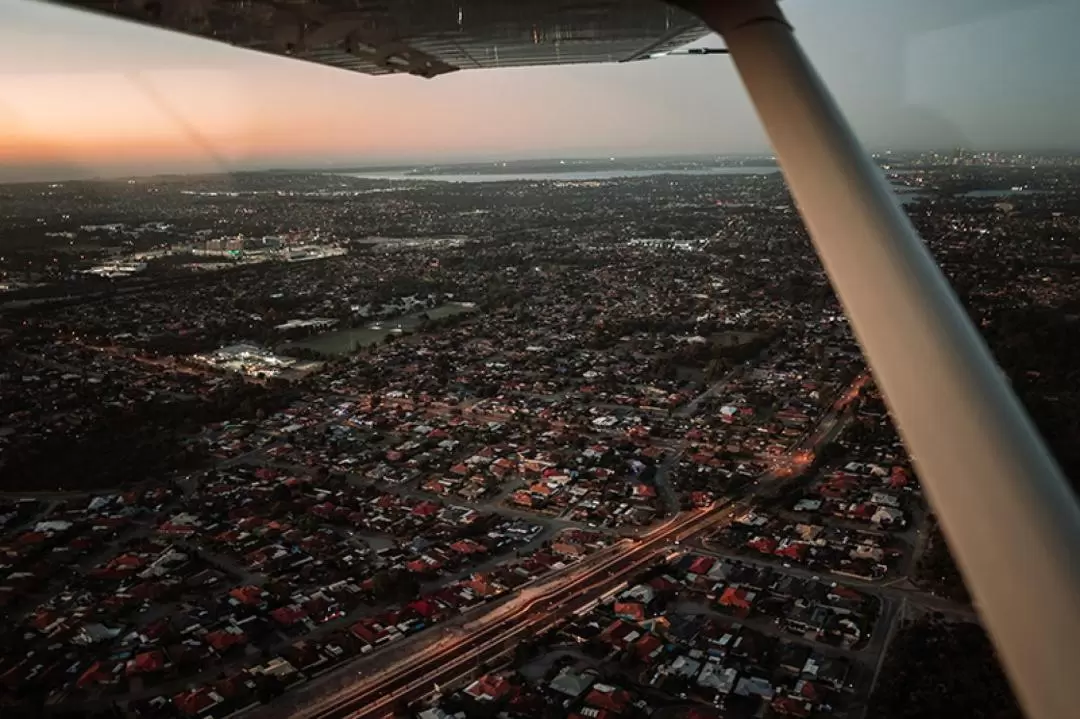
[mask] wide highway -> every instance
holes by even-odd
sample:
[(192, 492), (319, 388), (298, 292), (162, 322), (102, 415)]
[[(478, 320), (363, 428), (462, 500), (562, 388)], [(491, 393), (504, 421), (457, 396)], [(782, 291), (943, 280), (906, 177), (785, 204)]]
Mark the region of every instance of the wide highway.
[(694, 534), (729, 519), (735, 510), (732, 506), (685, 512), (635, 540), (625, 539), (597, 555), (594, 561), (575, 565), (569, 572), (523, 592), (518, 602), (506, 605), (473, 623), (462, 634), (418, 657), (402, 662), (301, 710), (296, 716), (305, 719), (354, 719), (382, 717), (392, 713), (395, 705), (427, 696), (439, 685), (451, 683), (503, 649), (540, 633), (603, 596), (654, 561), (679, 538)]
[[(729, 520), (748, 505), (726, 502), (712, 507), (684, 512), (635, 539), (624, 539), (556, 575), (522, 591), (519, 595), (464, 627), (463, 631), (439, 641), (420, 656), (409, 657), (295, 712), (296, 719), (381, 719), (392, 714), (397, 706), (430, 696), (438, 686), (446, 686), (466, 676), (480, 664), (520, 642), (540, 634), (610, 593), (677, 544)], [(813, 452), (835, 435), (843, 424), (844, 410), (867, 378), (863, 375), (805, 438), (789, 451), (788, 457), (796, 465), (766, 474), (758, 487), (772, 493), (785, 483), (772, 481), (796, 475)]]

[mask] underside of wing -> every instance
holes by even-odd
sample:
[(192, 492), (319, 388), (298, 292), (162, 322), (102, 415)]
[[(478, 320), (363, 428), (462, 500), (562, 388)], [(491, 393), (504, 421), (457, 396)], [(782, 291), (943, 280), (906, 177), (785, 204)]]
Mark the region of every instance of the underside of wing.
[(560, 64), (630, 61), (675, 48), (701, 38), (707, 31), (696, 18), (657, 0), (59, 0), (63, 4), (196, 35), (238, 46), (374, 75), (403, 73), (431, 78), (454, 70)]

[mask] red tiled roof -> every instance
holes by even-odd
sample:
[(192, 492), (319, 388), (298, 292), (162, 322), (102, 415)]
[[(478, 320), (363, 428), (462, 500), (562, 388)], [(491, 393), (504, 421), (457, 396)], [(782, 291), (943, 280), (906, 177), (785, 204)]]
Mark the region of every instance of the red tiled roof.
[(248, 605), (254, 605), (260, 603), (262, 595), (262, 591), (259, 587), (250, 585), (235, 588), (229, 592), (230, 596), (242, 603)]
[(487, 551), (484, 546), (470, 539), (462, 539), (464, 540), (459, 540), (450, 545), (451, 549), (460, 554), (466, 554), (483, 553)]
[(645, 607), (639, 602), (616, 602), (614, 606), (614, 611), (617, 616), (624, 616), (632, 619), (636, 621), (642, 621), (645, 617)]
[(369, 643), (375, 640), (376, 634), (373, 629), (363, 622), (358, 622), (351, 627), (350, 631), (353, 635), (362, 640)]
[(754, 538), (747, 543), (748, 546), (762, 553), (771, 554), (775, 551), (778, 545), (778, 541), (771, 537), (763, 537), (759, 536)]
[(611, 692), (604, 692), (594, 689), (586, 696), (585, 703), (599, 708), (608, 710), (614, 713), (621, 713), (629, 703), (630, 699), (629, 693), (624, 690), (617, 689)]
[(712, 557), (704, 556), (698, 556), (689, 567), (689, 572), (696, 574), (706, 574), (712, 567), (715, 563), (715, 561)]
[(774, 700), (771, 705), (773, 710), (778, 713), (784, 715), (798, 717), (806, 717), (810, 716), (811, 710), (807, 703), (803, 700), (791, 697), (782, 697)]
[(105, 681), (111, 678), (111, 674), (104, 669), (102, 662), (98, 661), (93, 664), (81, 675), (77, 681), (78, 688), (86, 688), (102, 681)]
[(873, 515), (876, 510), (873, 505), (863, 503), (855, 506), (849, 509), (849, 514), (855, 517), (863, 518), (867, 518)]
[(119, 567), (142, 567), (146, 562), (145, 558), (136, 555), (128, 554), (124, 554), (114, 558), (110, 564)]
[(426, 573), (432, 570), (432, 566), (423, 559), (418, 558), (410, 561), (405, 565), (410, 572), (420, 574)]
[(408, 607), (424, 618), (429, 618), (437, 612), (437, 608), (432, 602), (425, 598), (421, 598), (410, 603)]
[(820, 702), (822, 699), (822, 691), (818, 686), (809, 681), (804, 680), (800, 680), (795, 687), (800, 696), (812, 702)]
[(745, 588), (738, 588), (729, 586), (724, 591), (719, 599), (719, 603), (724, 606), (732, 606), (742, 608), (750, 608), (750, 603), (747, 596), (747, 592)]
[(223, 652), (236, 645), (244, 645), (247, 641), (247, 636), (243, 633), (236, 633), (223, 630), (220, 630), (208, 633), (205, 637), (205, 641), (218, 652)]
[(504, 678), (491, 675), (485, 675), (467, 688), (466, 692), (475, 697), (490, 697), (496, 699), (505, 695), (510, 691), (511, 687), (509, 681)]
[(411, 511), (412, 514), (418, 516), (431, 516), (437, 513), (440, 509), (438, 505), (429, 501), (422, 501), (415, 505)]
[(634, 645), (634, 649), (640, 659), (644, 660), (658, 648), (663, 645), (663, 641), (654, 634), (649, 633), (641, 637)]
[(126, 665), (126, 675), (131, 676), (137, 674), (142, 674), (156, 672), (164, 668), (165, 662), (164, 654), (159, 650), (154, 650), (136, 655), (134, 659), (128, 661)]
[(181, 713), (190, 716), (195, 716), (213, 706), (217, 703), (217, 699), (211, 696), (211, 690), (207, 687), (201, 687), (199, 688), (178, 694), (173, 697), (173, 704)]
[(286, 627), (291, 626), (309, 615), (304, 608), (294, 604), (274, 609), (271, 613), (272, 618), (278, 623)]
[(792, 543), (780, 548), (775, 551), (775, 555), (795, 559), (801, 559), (806, 553), (807, 549), (807, 545), (802, 543)]

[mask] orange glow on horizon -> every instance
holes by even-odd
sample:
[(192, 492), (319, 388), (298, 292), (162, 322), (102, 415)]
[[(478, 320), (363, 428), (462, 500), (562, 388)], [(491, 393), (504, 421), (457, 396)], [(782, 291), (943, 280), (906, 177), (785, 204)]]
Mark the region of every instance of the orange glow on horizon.
[[(361, 158), (416, 157), (465, 147), (483, 152), (514, 152), (523, 135), (573, 130), (573, 118), (539, 119), (534, 108), (510, 105), (501, 112), (501, 118), (479, 129), (473, 112), (461, 112), (460, 97), (432, 85), (431, 112), (418, 111), (415, 100), (416, 88), (396, 81), (413, 78), (334, 78), (358, 82), (356, 94), (332, 97), (331, 88), (308, 87), (293, 100), (282, 89), (286, 83), (266, 79), (265, 74), (224, 70), (160, 70), (143, 73), (38, 74), (23, 76), (0, 75), (0, 162), (23, 165), (54, 162), (94, 167), (181, 162), (222, 166), (247, 162), (295, 161), (297, 157)], [(363, 101), (372, 97), (371, 83), (380, 83), (387, 91), (374, 106)]]
[[(354, 117), (350, 123), (336, 122), (331, 111), (281, 105), (279, 112), (265, 112), (264, 88), (252, 88), (241, 74), (227, 71), (165, 71), (144, 75), (95, 74), (18, 77), (0, 76), (0, 95), (6, 103), (0, 107), (0, 160), (16, 163), (31, 163), (54, 158), (81, 164), (120, 164), (153, 161), (241, 162), (248, 159), (300, 154), (319, 154), (344, 149), (352, 153), (381, 152), (401, 144), (380, 142), (377, 127), (358, 127)], [(386, 125), (392, 118), (383, 116), (377, 124)]]
[[(545, 157), (631, 155), (694, 150), (700, 143), (687, 129), (698, 116), (699, 94), (670, 88), (670, 70), (662, 65), (606, 65), (470, 71), (429, 80), (406, 76), (372, 77), (258, 53), (38, 3), (12, 3), (1, 19), (9, 21), (7, 43), (0, 43), (0, 181), (104, 175), (112, 176), (267, 167), (307, 167)], [(664, 92), (638, 92), (637, 82), (663, 82)]]
[[(448, 158), (525, 156), (539, 145), (554, 153), (604, 153), (610, 143), (629, 153), (637, 146), (648, 155), (663, 117), (684, 115), (676, 107), (641, 96), (609, 97), (597, 91), (605, 74), (619, 75), (623, 68), (609, 67), (475, 71), (428, 80), (404, 76), (375, 78), (196, 41), (207, 52), (185, 56), (171, 52), (168, 63), (154, 52), (164, 33), (145, 31), (115, 48), (111, 63), (84, 60), (81, 48), (70, 45), (55, 48), (51, 56), (42, 36), (19, 47), (0, 47), (0, 58), (11, 61), (0, 72), (0, 161), (11, 168), (51, 168), (55, 176), (77, 167), (77, 174), (139, 174), (174, 171), (178, 166), (225, 170), (248, 166), (290, 166), (437, 161)], [(537, 92), (533, 78), (545, 77), (543, 91)]]

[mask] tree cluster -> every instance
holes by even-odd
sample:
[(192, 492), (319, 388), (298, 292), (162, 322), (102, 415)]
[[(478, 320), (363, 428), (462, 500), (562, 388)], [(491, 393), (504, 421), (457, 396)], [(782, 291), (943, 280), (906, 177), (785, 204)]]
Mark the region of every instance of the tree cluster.
[(914, 621), (907, 621), (891, 643), (866, 715), (881, 719), (918, 719), (960, 717), (968, 719), (1024, 719), (1000, 668), (985, 632), (975, 623), (947, 623), (940, 616), (926, 615)]

